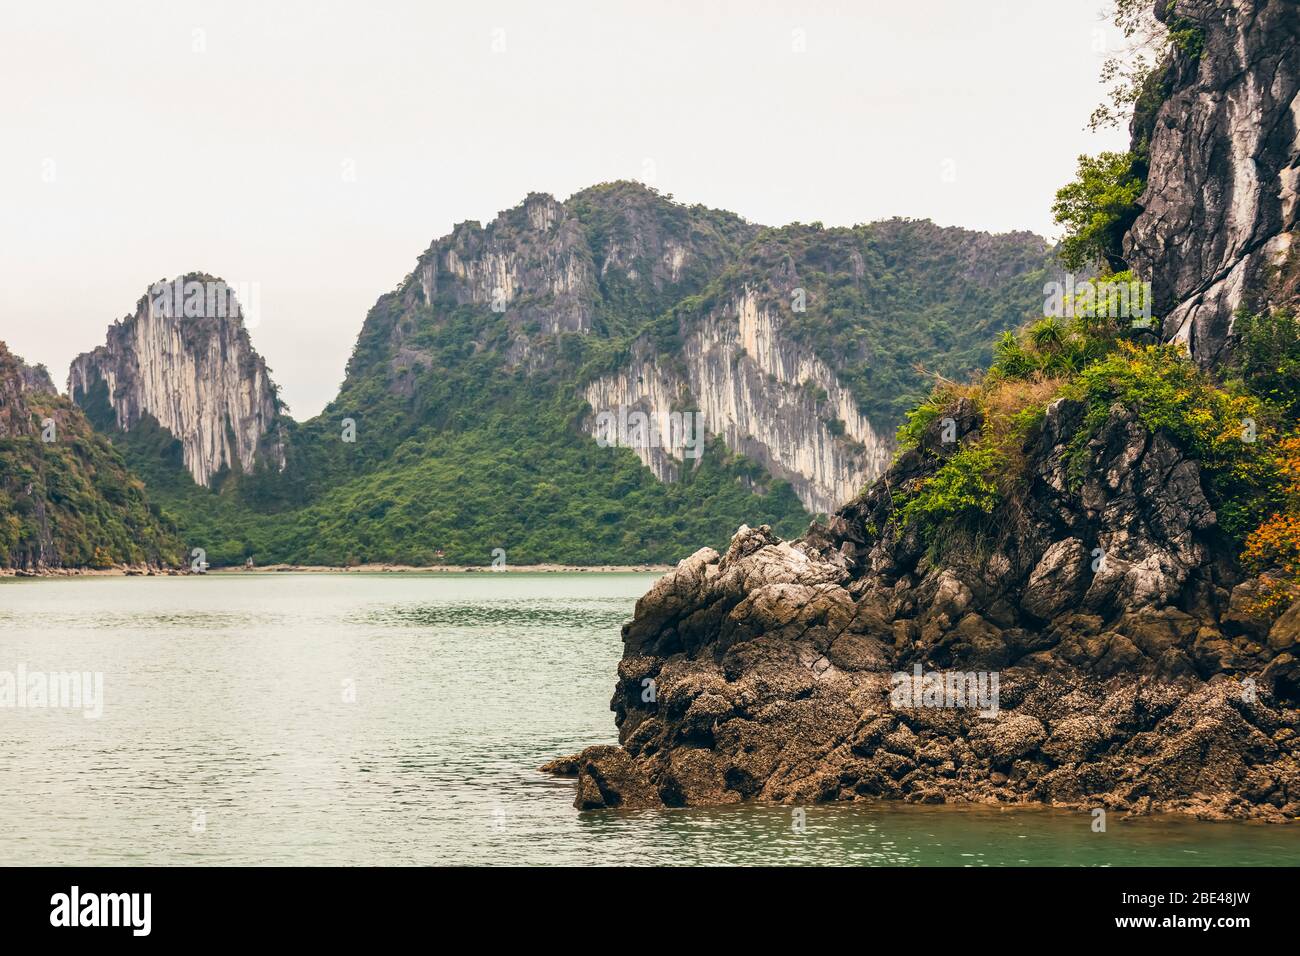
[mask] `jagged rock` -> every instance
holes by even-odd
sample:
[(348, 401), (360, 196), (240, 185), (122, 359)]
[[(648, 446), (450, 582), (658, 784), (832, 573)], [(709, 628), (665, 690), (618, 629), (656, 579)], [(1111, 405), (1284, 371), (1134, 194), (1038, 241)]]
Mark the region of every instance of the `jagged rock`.
[(1177, 52), (1165, 78), (1171, 90), (1148, 131), (1139, 116), (1134, 129), (1135, 142), (1150, 134), (1150, 172), (1141, 202), (1142, 211), (1124, 239), (1124, 256), (1140, 277), (1153, 282), (1154, 313), (1165, 317), (1164, 333), (1187, 343), (1194, 356), (1207, 367), (1224, 359), (1235, 311), (1240, 305), (1257, 306), (1270, 272), (1291, 249), (1300, 214), (1297, 118), (1300, 111), (1300, 20), (1294, 0), (1155, 0), (1155, 16), (1168, 23), (1173, 15), (1195, 23), (1205, 32), (1201, 55)]
[(27, 367), (8, 351), (7, 347), (0, 345), (0, 439), (13, 438), (30, 434), (34, 426), (32, 414), (23, 394), (25, 378), (22, 370)]
[(1300, 644), (1300, 601), (1297, 601), (1291, 608), (1280, 616), (1269, 631), (1268, 644), (1273, 651), (1280, 653), (1291, 650)]
[(627, 752), (618, 747), (606, 746), (589, 748), (576, 758), (577, 772), (577, 798), (575, 804), (579, 809), (612, 808), (616, 807), (626, 809), (662, 805), (661, 799)]
[(25, 391), (42, 393), (50, 395), (57, 395), (57, 390), (47, 368), (42, 363), (33, 366), (20, 362), (20, 371), (22, 386)]
[(156, 421), (181, 443), (185, 467), (198, 484), (207, 485), (225, 469), (252, 472), (259, 463), (277, 470), (285, 466), (285, 446), (279, 403), (264, 362), (252, 347), (235, 294), (222, 280), (200, 273), (157, 284), (137, 302), (136, 311), (110, 326), (106, 344), (74, 359), (69, 374), (68, 393), (98, 425), (110, 424), (128, 432), (147, 417)]
[(1221, 622), (1235, 633), (1241, 633), (1262, 641), (1269, 633), (1271, 624), (1270, 616), (1260, 609), (1266, 592), (1264, 583), (1256, 579), (1248, 579), (1237, 584), (1230, 593), (1229, 605), (1221, 617)]
[(1051, 545), (1031, 574), (1020, 606), (1030, 614), (1045, 620), (1052, 618), (1069, 607), (1075, 606), (1081, 596), (1084, 573), (1089, 563), (1088, 552), (1081, 540), (1072, 537)]

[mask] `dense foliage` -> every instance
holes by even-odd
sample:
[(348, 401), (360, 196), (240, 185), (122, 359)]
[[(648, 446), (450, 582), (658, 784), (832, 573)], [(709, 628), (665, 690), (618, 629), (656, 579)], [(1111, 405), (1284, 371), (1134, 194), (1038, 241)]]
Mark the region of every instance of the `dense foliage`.
[(995, 476), (1003, 469), (1005, 462), (998, 449), (985, 443), (961, 448), (944, 462), (933, 476), (927, 479), (920, 493), (904, 498), (900, 515), (902, 524), (919, 523), (929, 535), (946, 523), (991, 514), (1000, 501), (1001, 497)]
[(302, 508), (261, 514), (245, 506), (238, 477), (214, 494), (193, 486), (168, 498), (168, 507), (183, 519), (188, 546), (203, 546), (213, 565), (240, 563), (251, 557), (259, 564), (290, 563), (342, 566), (362, 563), (435, 564), (489, 564), (495, 548), (505, 549), (509, 564), (557, 562), (574, 564), (672, 562), (707, 544), (722, 548), (739, 523), (770, 523), (787, 537), (801, 533), (809, 519), (787, 483), (772, 480), (763, 496), (750, 493), (747, 478), (762, 471), (714, 446), (682, 482), (660, 483), (628, 449), (602, 449), (551, 413), (517, 417), (502, 412), (475, 429), (430, 431), (399, 446), (385, 465), (345, 481)]
[[(0, 567), (34, 567), (41, 562), (70, 567), (104, 568), (122, 564), (174, 565), (180, 561), (182, 546), (171, 523), (147, 497), (143, 483), (129, 471), (116, 447), (92, 429), (80, 411), (64, 398), (45, 392), (25, 391), (20, 413), (30, 417), (30, 427), (0, 439)], [(18, 364), (0, 343), (0, 377), (15, 381)], [(46, 421), (53, 421), (52, 441), (42, 440)]]
[(1264, 608), (1272, 610), (1283, 608), (1300, 597), (1300, 376), (1300, 321), (1291, 309), (1278, 309), (1262, 315), (1240, 314), (1234, 328), (1239, 337), (1234, 356), (1234, 380), (1238, 387), (1248, 387), (1260, 397), (1268, 431), (1281, 437), (1267, 448), (1266, 465), (1273, 479), (1265, 510), (1268, 516), (1247, 537), (1244, 559), (1248, 568), (1265, 576)]

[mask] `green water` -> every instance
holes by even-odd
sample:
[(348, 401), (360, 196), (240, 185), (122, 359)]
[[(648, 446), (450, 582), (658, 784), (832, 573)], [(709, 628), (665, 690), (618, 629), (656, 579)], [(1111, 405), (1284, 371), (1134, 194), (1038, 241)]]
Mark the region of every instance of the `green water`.
[(789, 807), (579, 813), (572, 808), (572, 782), (541, 776), (535, 767), (553, 757), (616, 738), (609, 703), (622, 623), (654, 578), (648, 575), (536, 574), (468, 575), (235, 575), (177, 578), (0, 580), (0, 671), (102, 672), (103, 716), (92, 720), (71, 709), (0, 708), (0, 864), (73, 863), (110, 864), (400, 864), (471, 863), (1102, 865), (1294, 864), (1300, 861), (1300, 828), (1165, 820), (1110, 821), (1106, 833), (1094, 833), (1086, 814), (1026, 809), (968, 809), (881, 804), (806, 808), (802, 827)]

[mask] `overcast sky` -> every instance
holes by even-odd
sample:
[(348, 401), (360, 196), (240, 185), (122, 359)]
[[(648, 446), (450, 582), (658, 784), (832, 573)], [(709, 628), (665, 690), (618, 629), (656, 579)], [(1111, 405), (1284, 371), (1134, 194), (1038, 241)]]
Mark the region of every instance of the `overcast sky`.
[(734, 210), (754, 222), (845, 225), (899, 215), (994, 231), (1026, 229), (1052, 236), (1049, 206), (1054, 190), (1070, 178), (1078, 153), (1125, 147), (1122, 133), (1089, 134), (1083, 126), (1101, 95), (1096, 73), (1116, 34), (1102, 21), (1103, 0), (843, 0), (836, 2), (550, 0), (544, 3), (366, 0), (362, 2), (15, 2), (8, 0), (0, 33), (0, 337), (29, 362), (45, 362), (62, 388), (73, 356), (103, 343), (107, 324), (129, 312), (151, 282), (196, 269), (258, 286), (261, 318), (251, 334), (298, 419), (315, 414), (334, 394), (366, 310), (405, 276), (430, 241), (465, 219), (488, 220), (536, 189), (564, 198), (590, 183), (639, 178), (683, 200)]

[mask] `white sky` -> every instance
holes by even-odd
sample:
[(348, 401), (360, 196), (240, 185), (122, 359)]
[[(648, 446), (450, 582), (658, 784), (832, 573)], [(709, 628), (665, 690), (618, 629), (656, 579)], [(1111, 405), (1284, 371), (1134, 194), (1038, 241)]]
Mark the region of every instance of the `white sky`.
[(410, 271), (418, 254), (459, 220), (487, 221), (534, 189), (564, 198), (589, 184), (620, 178), (644, 179), (680, 200), (730, 209), (765, 225), (799, 221), (843, 225), (901, 215), (990, 230), (1029, 229), (1052, 236), (1049, 205), (1055, 189), (1071, 178), (1077, 154), (1126, 146), (1124, 133), (1088, 134), (1083, 126), (1102, 93), (1096, 79), (1106, 46), (1120, 41), (1101, 17), (1104, 0), (842, 0), (838, 2), (551, 0), (547, 2), (276, 2), (27, 2), (0, 0), (0, 338), (28, 362), (45, 362), (62, 388), (72, 357), (104, 342), (107, 324), (129, 312), (151, 282), (195, 269), (259, 286), (261, 316), (251, 334), (297, 418), (308, 418), (333, 397), (367, 309)]

